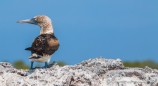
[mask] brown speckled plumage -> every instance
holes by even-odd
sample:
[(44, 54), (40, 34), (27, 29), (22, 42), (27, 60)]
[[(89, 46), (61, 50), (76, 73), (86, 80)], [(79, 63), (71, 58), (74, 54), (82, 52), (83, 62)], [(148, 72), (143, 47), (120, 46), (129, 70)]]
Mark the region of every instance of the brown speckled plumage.
[(31, 51), (32, 54), (35, 53), (38, 55), (44, 56), (43, 55), (43, 54), (47, 54), (51, 55), (58, 49), (59, 45), (59, 41), (58, 40), (54, 35), (55, 34), (42, 34), (37, 37), (35, 39), (31, 46), (31, 47), (24, 49), (27, 50)]

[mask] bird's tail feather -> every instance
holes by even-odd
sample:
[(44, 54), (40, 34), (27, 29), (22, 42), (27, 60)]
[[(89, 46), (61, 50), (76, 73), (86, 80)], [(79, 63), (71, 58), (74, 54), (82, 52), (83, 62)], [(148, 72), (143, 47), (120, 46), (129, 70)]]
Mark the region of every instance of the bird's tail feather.
[(33, 49), (30, 47), (29, 47), (24, 50), (28, 50), (31, 51)]

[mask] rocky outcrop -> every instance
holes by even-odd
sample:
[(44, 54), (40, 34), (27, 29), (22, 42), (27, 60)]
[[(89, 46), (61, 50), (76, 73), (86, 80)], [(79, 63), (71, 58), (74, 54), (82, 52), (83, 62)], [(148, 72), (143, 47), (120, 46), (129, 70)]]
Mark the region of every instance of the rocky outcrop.
[(0, 62), (0, 86), (158, 86), (158, 70), (149, 68), (150, 67), (140, 68), (128, 68), (124, 67), (124, 66), (120, 59), (107, 59), (100, 57), (98, 58), (86, 60), (78, 64), (74, 65), (68, 65), (61, 67), (55, 64), (54, 65), (50, 65), (48, 69), (40, 68), (36, 68), (32, 71), (28, 70), (18, 70), (13, 67), (10, 63), (4, 62)]

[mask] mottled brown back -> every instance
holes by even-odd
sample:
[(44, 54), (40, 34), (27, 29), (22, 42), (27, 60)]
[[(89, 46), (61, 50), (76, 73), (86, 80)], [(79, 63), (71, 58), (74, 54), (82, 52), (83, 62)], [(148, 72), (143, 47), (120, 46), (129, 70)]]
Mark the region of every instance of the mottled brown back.
[(43, 53), (46, 54), (52, 55), (58, 48), (59, 47), (59, 43), (58, 39), (53, 35), (55, 34), (43, 34), (39, 35), (39, 36), (35, 38), (34, 42), (33, 42), (31, 47), (24, 49), (27, 50), (28, 50), (32, 52), (33, 53), (35, 53), (39, 55), (43, 55)]

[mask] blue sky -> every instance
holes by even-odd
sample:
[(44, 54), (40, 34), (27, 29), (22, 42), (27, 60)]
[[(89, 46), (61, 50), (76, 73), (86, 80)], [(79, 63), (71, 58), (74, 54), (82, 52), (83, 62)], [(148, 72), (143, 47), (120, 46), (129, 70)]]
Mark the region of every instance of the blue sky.
[(69, 64), (73, 65), (90, 58), (95, 58), (101, 56), (106, 58), (113, 59), (119, 58), (123, 61), (134, 61), (138, 60), (140, 61), (150, 59), (158, 62), (158, 16), (158, 1), (154, 0), (92, 0), (42, 0), (29, 0), (25, 1), (15, 0), (14, 1), (8, 0), (2, 0), (0, 3), (0, 47), (1, 45), (0, 52), (1, 56), (0, 61), (6, 61), (13, 62), (17, 60), (22, 60), (29, 64), (28, 56), (30, 56), (30, 52), (24, 50), (25, 48), (30, 46), (34, 38), (38, 36), (40, 31), (39, 27), (34, 25), (28, 24), (17, 24), (16, 21), (24, 19), (28, 19), (40, 14), (44, 14), (50, 17), (53, 23), (56, 37), (60, 40), (60, 46), (58, 51), (52, 57), (51, 61), (64, 61)]

